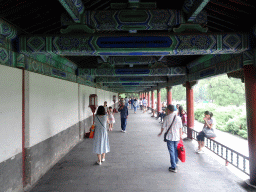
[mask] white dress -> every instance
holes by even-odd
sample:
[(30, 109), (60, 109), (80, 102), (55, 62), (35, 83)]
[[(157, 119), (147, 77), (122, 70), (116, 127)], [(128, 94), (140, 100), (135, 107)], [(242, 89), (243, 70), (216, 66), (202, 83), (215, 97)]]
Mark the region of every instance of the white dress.
[(93, 145), (93, 153), (100, 154), (104, 153), (108, 153), (110, 150), (108, 134), (107, 127), (107, 115), (102, 115), (104, 116), (95, 116), (95, 129)]
[(115, 119), (113, 113), (114, 112), (109, 112), (108, 119), (109, 117), (109, 124), (114, 124), (115, 123)]

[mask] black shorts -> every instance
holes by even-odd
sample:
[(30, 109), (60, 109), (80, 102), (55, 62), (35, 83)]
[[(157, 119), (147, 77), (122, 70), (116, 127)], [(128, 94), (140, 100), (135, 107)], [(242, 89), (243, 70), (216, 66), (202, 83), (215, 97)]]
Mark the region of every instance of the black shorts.
[(197, 140), (200, 141), (204, 141), (205, 135), (205, 133), (201, 131), (201, 133), (200, 131), (198, 135), (197, 136)]

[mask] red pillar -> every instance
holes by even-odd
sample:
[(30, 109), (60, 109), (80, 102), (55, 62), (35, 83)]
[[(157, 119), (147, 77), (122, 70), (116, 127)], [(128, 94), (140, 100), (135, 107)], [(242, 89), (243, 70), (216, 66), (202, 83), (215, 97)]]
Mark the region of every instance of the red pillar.
[(186, 101), (187, 105), (187, 137), (191, 139), (192, 139), (192, 130), (190, 130), (194, 128), (194, 99), (193, 90), (190, 82), (186, 82), (186, 93), (187, 103)]
[(154, 91), (151, 91), (151, 104), (153, 110), (154, 108)]
[(161, 103), (161, 94), (160, 89), (157, 89), (157, 112), (161, 112), (161, 106), (162, 108)]
[(170, 87), (165, 88), (167, 89), (167, 106), (172, 104), (172, 94), (171, 89), (173, 88)]
[(147, 97), (148, 104), (148, 108), (150, 108), (150, 92), (148, 92), (148, 99)]
[(246, 103), (247, 119), (248, 135), (249, 155), (250, 176), (250, 184), (255, 185), (256, 185), (256, 115), (255, 111), (256, 107), (256, 75), (255, 77), (256, 72), (256, 68), (252, 65), (245, 65), (244, 68), (245, 83)]

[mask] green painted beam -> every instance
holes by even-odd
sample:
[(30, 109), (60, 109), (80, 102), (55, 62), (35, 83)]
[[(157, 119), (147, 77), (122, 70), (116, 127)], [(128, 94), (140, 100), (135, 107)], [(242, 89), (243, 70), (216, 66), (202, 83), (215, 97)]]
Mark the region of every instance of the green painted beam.
[(96, 77), (96, 82), (105, 83), (137, 83), (143, 82), (154, 83), (158, 83), (167, 82), (167, 78), (165, 77), (152, 77), (148, 76), (150, 77)]
[(166, 32), (168, 33), (142, 34), (129, 34), (129, 36), (125, 34), (97, 34), (73, 35), (41, 36), (24, 36), (20, 38), (19, 49), (20, 53), (54, 53), (58, 55), (69, 56), (67, 55), (74, 56), (151, 56), (174, 55), (197, 55), (220, 54), (232, 54), (244, 52), (249, 49), (249, 39), (247, 34), (235, 33), (214, 33), (176, 34)]
[(1, 35), (6, 38), (10, 40), (10, 39), (14, 39), (17, 35), (17, 30), (8, 23), (1, 19), (0, 20), (0, 35)]
[(84, 7), (83, 2), (80, 0), (59, 0), (59, 1), (69, 14), (76, 23), (81, 23), (81, 21), (82, 13), (83, 13), (85, 8)]
[(79, 68), (78, 71), (78, 75), (81, 76), (96, 76), (94, 77), (101, 76), (111, 76), (109, 77), (118, 76), (169, 76), (184, 75), (186, 74), (186, 70), (185, 67), (173, 67), (169, 68), (155, 68), (151, 69), (139, 68), (133, 68), (115, 69), (107, 68), (89, 69), (85, 69)]
[(182, 9), (186, 16), (186, 21), (189, 22), (194, 22), (197, 17), (208, 3), (211, 1), (209, 0), (185, 0), (184, 4)]

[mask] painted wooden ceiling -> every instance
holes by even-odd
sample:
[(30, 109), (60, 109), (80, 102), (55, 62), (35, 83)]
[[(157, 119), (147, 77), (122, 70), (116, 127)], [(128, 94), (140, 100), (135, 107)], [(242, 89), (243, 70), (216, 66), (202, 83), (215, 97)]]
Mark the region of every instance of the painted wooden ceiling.
[[(26, 35), (30, 36), (39, 35), (59, 35), (61, 34), (60, 30), (67, 27), (62, 25), (61, 18), (62, 15), (68, 15), (66, 10), (58, 0), (48, 1), (22, 0), (0, 0), (0, 18), (1, 18), (15, 27), (18, 31), (18, 36)], [(209, 32), (236, 32), (247, 33), (253, 30), (254, 23), (253, 19), (256, 15), (256, 6), (253, 0), (210, 0), (204, 8), (203, 10), (207, 12), (207, 23), (203, 24), (203, 27), (207, 27)], [(148, 57), (152, 60), (151, 66), (156, 61), (160, 61), (169, 67), (185, 67), (191, 62), (200, 58), (200, 55), (179, 55), (175, 56), (166, 56), (162, 58), (159, 56), (143, 56)], [(103, 62), (104, 58), (96, 56), (64, 56), (68, 59), (76, 64), (80, 68), (91, 68), (89, 69), (98, 68)], [(111, 3), (127, 3), (129, 0), (82, 0), (85, 10), (111, 10)], [(156, 2), (157, 9), (165, 9), (182, 10), (185, 0), (173, 1), (166, 2), (166, 0), (142, 0), (139, 2)], [(115, 69), (140, 68), (144, 68), (146, 69), (150, 67), (149, 63), (132, 64), (130, 63), (115, 63)], [(165, 32), (163, 31), (138, 31), (137, 34), (148, 34), (156, 32)], [(116, 31), (111, 33), (118, 34), (127, 34), (127, 31)], [(101, 31), (100, 33), (110, 33), (108, 32)]]

